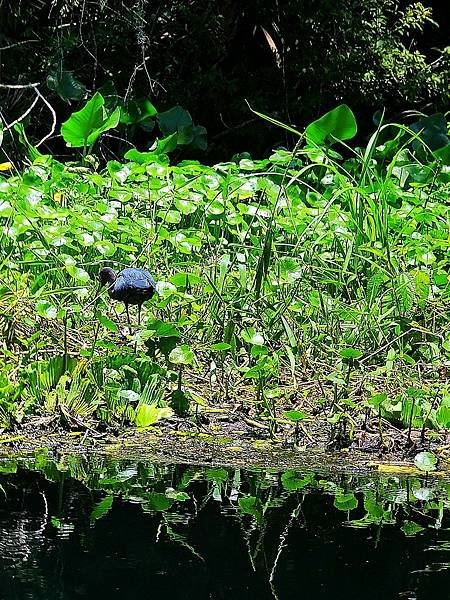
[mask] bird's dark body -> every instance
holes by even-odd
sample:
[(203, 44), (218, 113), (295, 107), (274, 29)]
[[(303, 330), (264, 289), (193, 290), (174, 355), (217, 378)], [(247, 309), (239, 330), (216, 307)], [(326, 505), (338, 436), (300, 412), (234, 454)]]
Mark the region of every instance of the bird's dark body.
[(147, 300), (151, 299), (156, 290), (156, 283), (149, 272), (143, 269), (135, 268), (127, 268), (119, 272), (113, 284), (109, 287), (108, 292), (111, 298), (126, 303), (124, 304), (141, 305)]
[(105, 267), (100, 270), (99, 277), (100, 288), (107, 285), (108, 294), (113, 299), (123, 302), (125, 305), (128, 323), (131, 326), (128, 305), (133, 304), (138, 306), (138, 325), (140, 325), (141, 307), (145, 301), (151, 299), (156, 290), (156, 283), (149, 272), (145, 269), (133, 268), (125, 268), (117, 274), (109, 267)]

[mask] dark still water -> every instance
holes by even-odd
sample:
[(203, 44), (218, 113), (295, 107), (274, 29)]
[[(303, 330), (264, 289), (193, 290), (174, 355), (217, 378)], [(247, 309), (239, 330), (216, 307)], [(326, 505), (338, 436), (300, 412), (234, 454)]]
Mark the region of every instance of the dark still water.
[(282, 473), (216, 468), (153, 465), (147, 463), (115, 461), (97, 457), (64, 457), (55, 462), (42, 453), (32, 460), (0, 461), (0, 600), (148, 599), (155, 598), (177, 600), (304, 599), (387, 600), (393, 598), (431, 600), (450, 597), (450, 482), (421, 478), (375, 477), (289, 471)]

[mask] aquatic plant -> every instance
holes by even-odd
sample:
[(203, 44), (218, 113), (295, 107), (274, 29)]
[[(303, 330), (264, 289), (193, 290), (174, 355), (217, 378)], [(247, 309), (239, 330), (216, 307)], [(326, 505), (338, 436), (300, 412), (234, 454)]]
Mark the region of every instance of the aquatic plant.
[[(251, 418), (275, 437), (280, 430), (293, 430), (282, 414), (293, 406), (312, 415), (323, 415), (337, 444), (349, 444), (359, 429), (374, 417), (381, 438), (387, 420), (408, 430), (441, 430), (449, 426), (449, 394), (446, 379), (450, 349), (448, 253), (449, 193), (449, 145), (445, 119), (433, 116), (410, 126), (380, 121), (365, 147), (350, 147), (357, 128), (351, 109), (342, 105), (308, 126), (303, 133), (267, 118), (299, 135), (294, 151), (278, 149), (267, 159), (254, 160), (246, 154), (209, 167), (192, 160), (170, 165), (167, 147), (144, 152), (129, 149), (123, 160), (102, 164), (90, 154), (96, 138), (117, 120), (107, 113), (93, 129), (75, 115), (63, 129), (68, 142), (83, 141), (83, 164), (65, 163), (29, 148), (29, 166), (20, 174), (9, 162), (0, 173), (0, 417), (3, 428), (43, 411), (59, 411), (72, 426), (103, 420), (109, 423), (152, 422), (143, 405), (188, 412), (192, 397), (200, 397), (193, 378), (203, 379), (205, 403), (241, 402)], [(121, 338), (124, 308), (110, 306), (105, 295), (95, 296), (95, 283), (100, 266), (149, 268), (158, 281), (157, 294), (143, 310), (143, 322), (128, 339)]]

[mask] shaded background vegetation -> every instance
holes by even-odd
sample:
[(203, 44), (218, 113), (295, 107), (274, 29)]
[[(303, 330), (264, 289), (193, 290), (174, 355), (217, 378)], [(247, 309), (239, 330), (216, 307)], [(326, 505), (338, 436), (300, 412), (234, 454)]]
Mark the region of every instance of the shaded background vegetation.
[[(40, 139), (51, 130), (52, 115), (45, 100), (51, 104), (61, 122), (96, 90), (124, 102), (146, 97), (161, 111), (179, 104), (190, 112), (195, 122), (205, 126), (209, 136), (206, 160), (220, 160), (243, 150), (261, 156), (276, 145), (290, 145), (285, 133), (255, 119), (244, 100), (256, 109), (301, 127), (342, 101), (352, 106), (364, 131), (364, 123), (370, 127), (374, 112), (385, 107), (390, 118), (398, 118), (401, 111), (413, 109), (424, 110), (427, 114), (446, 109), (448, 103), (450, 49), (443, 8), (438, 2), (416, 3), (388, 0), (293, 0), (286, 2), (259, 0), (255, 2), (197, 0), (193, 1), (105, 0), (3, 0), (0, 4), (0, 85), (27, 85), (38, 82), (41, 95), (30, 113), (23, 121), (31, 139)], [(36, 99), (35, 88), (2, 87), (0, 91), (0, 109), (3, 122), (10, 123), (21, 116)], [(136, 125), (120, 133), (142, 148), (148, 147), (157, 132)], [(55, 134), (45, 142), (51, 152), (62, 153), (64, 148)], [(109, 138), (107, 150), (120, 155), (124, 148)]]

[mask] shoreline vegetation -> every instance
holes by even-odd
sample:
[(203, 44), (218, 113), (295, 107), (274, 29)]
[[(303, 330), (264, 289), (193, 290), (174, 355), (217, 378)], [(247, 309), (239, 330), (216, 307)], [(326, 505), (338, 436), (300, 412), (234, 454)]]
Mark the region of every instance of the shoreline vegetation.
[[(209, 166), (188, 159), (173, 165), (168, 156), (189, 132), (182, 128), (157, 141), (150, 151), (129, 150), (123, 159), (102, 163), (95, 157), (96, 140), (119, 123), (120, 109), (108, 112), (99, 93), (62, 125), (61, 133), (67, 145), (80, 151), (79, 161), (63, 163), (31, 146), (20, 123), (14, 128), (28, 155), (28, 167), (18, 172), (10, 161), (0, 163), (0, 446), (27, 447), (27, 437), (80, 438), (91, 447), (97, 438), (110, 440), (144, 429), (175, 453), (171, 437), (201, 452), (202, 435), (213, 447), (219, 441), (232, 457), (242, 443), (250, 448), (294, 449), (352, 450), (370, 455), (409, 458), (430, 450), (446, 463), (449, 455), (450, 402), (449, 379), (450, 356), (449, 299), (450, 146), (444, 114), (423, 117), (408, 126), (380, 121), (364, 148), (350, 145), (358, 130), (352, 110), (342, 104), (299, 132), (260, 113), (256, 115), (286, 129), (299, 140), (292, 151), (277, 149), (268, 159), (256, 160), (247, 154), (235, 155), (231, 161)], [(97, 295), (99, 269), (105, 266), (148, 268), (157, 282), (157, 294), (143, 306), (141, 325), (127, 328), (123, 304), (111, 302), (105, 291)]]

